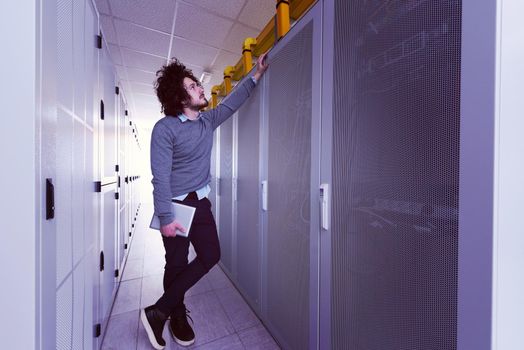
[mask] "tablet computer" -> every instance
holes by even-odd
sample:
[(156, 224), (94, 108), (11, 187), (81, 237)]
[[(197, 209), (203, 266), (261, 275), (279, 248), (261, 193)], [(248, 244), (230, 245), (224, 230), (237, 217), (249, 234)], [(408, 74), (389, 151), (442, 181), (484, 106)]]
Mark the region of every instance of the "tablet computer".
[[(191, 226), (196, 209), (197, 208), (175, 202), (171, 202), (171, 209), (174, 216), (174, 220), (178, 221), (183, 228), (185, 228), (186, 232), (182, 232), (178, 229), (175, 234), (182, 236), (187, 237), (189, 234)], [(158, 217), (154, 213), (149, 227), (156, 230), (160, 230), (160, 221)]]

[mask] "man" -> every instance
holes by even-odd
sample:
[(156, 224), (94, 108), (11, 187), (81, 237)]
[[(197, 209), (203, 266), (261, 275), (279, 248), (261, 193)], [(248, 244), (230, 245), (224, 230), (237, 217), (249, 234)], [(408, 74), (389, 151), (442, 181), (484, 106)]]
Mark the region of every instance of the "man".
[[(266, 53), (258, 58), (256, 71), (253, 77), (243, 81), (217, 108), (201, 113), (200, 110), (208, 105), (202, 86), (188, 69), (176, 59), (157, 72), (156, 92), (166, 116), (156, 123), (152, 132), (151, 147), (151, 166), (153, 177), (155, 215), (159, 216), (166, 261), (163, 283), (164, 293), (155, 304), (141, 310), (141, 319), (150, 341), (155, 349), (164, 349), (165, 345), (162, 333), (166, 319), (170, 318), (169, 327), (171, 335), (178, 344), (188, 346), (194, 343), (195, 335), (187, 320), (188, 312), (184, 304), (184, 293), (206, 274), (220, 259), (220, 249), (216, 226), (211, 210), (211, 204), (207, 197), (210, 191), (210, 160), (213, 138), (213, 131), (233, 114), (249, 97), (257, 82), (269, 66), (265, 62)], [(185, 228), (175, 221), (171, 211), (172, 200), (197, 208), (188, 238), (176, 234), (177, 229), (185, 233)], [(188, 250), (190, 241), (195, 248), (196, 258), (188, 264)]]

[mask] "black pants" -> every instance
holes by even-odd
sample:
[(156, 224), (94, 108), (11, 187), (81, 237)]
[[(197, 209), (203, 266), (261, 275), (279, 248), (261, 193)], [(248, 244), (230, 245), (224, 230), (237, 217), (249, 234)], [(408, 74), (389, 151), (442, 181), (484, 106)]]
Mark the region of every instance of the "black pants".
[[(188, 238), (182, 236), (168, 237), (162, 236), (166, 253), (165, 256), (166, 262), (163, 282), (164, 293), (156, 303), (156, 307), (166, 315), (176, 316), (185, 315), (184, 294), (189, 289), (205, 275), (220, 259), (220, 249), (216, 225), (211, 209), (211, 203), (206, 197), (199, 201), (195, 193), (191, 192), (182, 203), (196, 208), (194, 217)], [(188, 252), (190, 241), (193, 244), (197, 257), (188, 264)]]

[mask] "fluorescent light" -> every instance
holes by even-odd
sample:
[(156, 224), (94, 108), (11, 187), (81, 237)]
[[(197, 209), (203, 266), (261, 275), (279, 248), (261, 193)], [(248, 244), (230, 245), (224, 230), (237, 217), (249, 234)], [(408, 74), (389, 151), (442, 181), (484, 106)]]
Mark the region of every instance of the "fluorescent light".
[(211, 74), (210, 72), (206, 72), (204, 71), (201, 76), (200, 79), (201, 84), (204, 85), (209, 83), (211, 79)]

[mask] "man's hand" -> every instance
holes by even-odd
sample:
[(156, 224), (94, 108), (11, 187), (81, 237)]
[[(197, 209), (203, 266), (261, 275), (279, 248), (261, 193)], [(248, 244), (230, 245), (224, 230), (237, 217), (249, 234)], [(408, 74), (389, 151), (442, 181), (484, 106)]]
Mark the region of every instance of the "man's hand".
[(186, 232), (185, 228), (183, 228), (176, 220), (171, 223), (167, 225), (161, 226), (160, 231), (164, 237), (175, 237), (176, 235), (176, 231), (177, 229), (184, 233)]
[(258, 57), (257, 62), (257, 69), (254, 75), (254, 78), (258, 81), (267, 69), (269, 65), (267, 62), (266, 58), (268, 53), (266, 52)]

